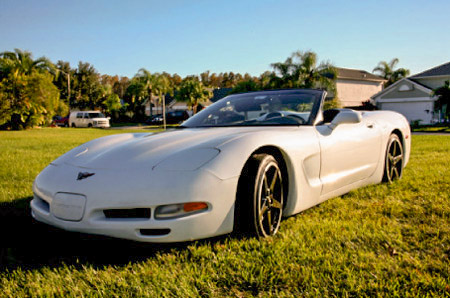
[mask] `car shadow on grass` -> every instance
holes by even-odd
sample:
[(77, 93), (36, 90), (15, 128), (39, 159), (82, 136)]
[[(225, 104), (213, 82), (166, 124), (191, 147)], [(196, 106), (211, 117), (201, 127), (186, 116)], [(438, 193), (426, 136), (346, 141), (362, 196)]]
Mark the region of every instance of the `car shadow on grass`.
[[(66, 231), (38, 222), (31, 217), (31, 210), (29, 204), (33, 197), (27, 197), (8, 203), (0, 203), (0, 225), (2, 232), (0, 243), (0, 271), (20, 269), (29, 270), (47, 267), (53, 268), (65, 265), (79, 268), (88, 265), (99, 268), (109, 265), (118, 266), (141, 262), (153, 257), (158, 253), (164, 253), (173, 250), (185, 250), (192, 242), (161, 244), (142, 243), (133, 241), (116, 239), (114, 238)], [(216, 243), (224, 240), (228, 235), (204, 240), (198, 242)]]

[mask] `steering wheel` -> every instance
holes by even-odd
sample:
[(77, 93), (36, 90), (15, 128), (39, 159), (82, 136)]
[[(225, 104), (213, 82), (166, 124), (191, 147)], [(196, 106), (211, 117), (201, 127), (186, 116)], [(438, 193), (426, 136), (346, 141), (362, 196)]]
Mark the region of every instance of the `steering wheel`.
[(301, 124), (305, 124), (306, 122), (306, 120), (302, 117), (298, 115), (292, 114), (288, 114), (290, 115), (285, 115), (285, 117), (294, 118), (296, 119), (294, 120), (301, 120), (299, 121), (298, 121), (300, 125)]

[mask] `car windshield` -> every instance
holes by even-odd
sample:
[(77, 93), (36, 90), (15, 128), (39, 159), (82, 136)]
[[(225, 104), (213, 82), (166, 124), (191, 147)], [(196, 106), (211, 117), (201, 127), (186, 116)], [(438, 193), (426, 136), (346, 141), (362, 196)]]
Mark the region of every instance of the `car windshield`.
[(104, 114), (100, 113), (89, 113), (89, 118), (105, 118)]
[(268, 125), (272, 126), (283, 125), (308, 125), (312, 123), (318, 111), (323, 92), (315, 90), (280, 90), (278, 91), (267, 91), (230, 95), (220, 100), (184, 122), (181, 126), (190, 128), (195, 127), (212, 127), (235, 126), (259, 126)]

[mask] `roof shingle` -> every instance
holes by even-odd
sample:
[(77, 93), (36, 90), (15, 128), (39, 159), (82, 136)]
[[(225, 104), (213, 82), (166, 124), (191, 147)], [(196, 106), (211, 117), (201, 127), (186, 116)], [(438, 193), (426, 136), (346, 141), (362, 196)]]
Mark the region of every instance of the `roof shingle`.
[(428, 77), (433, 76), (437, 76), (450, 75), (450, 62), (448, 62), (443, 64), (417, 74), (411, 77), (412, 78)]
[(338, 72), (338, 76), (337, 74), (338, 79), (349, 79), (353, 80), (372, 81), (381, 81), (379, 82), (385, 81), (385, 79), (379, 76), (375, 75), (363, 70), (351, 69), (345, 68), (341, 68), (337, 68)]

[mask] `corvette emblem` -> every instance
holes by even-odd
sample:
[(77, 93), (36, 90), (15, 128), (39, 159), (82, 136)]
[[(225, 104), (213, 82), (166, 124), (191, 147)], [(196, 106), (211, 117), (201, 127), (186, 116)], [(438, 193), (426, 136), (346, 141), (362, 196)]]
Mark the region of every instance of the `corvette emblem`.
[(95, 173), (81, 172), (79, 172), (78, 175), (77, 180), (81, 180), (89, 177), (95, 175)]

